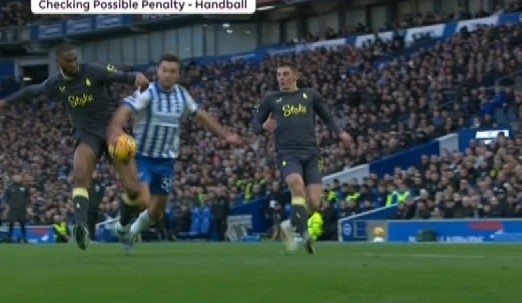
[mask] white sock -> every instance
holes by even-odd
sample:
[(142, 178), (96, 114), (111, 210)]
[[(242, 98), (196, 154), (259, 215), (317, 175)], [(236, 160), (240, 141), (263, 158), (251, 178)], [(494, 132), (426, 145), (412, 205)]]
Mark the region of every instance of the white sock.
[(131, 236), (135, 236), (147, 228), (149, 228), (152, 223), (152, 219), (151, 221), (148, 211), (149, 210), (144, 210), (144, 211), (140, 213), (139, 217), (137, 219), (131, 226), (130, 230), (130, 234)]

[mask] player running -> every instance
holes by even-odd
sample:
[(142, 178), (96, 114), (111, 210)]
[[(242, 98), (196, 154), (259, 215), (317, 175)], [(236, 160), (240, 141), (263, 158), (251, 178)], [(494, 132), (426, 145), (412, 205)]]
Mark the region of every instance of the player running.
[(294, 233), (294, 228), (302, 236), (307, 252), (311, 254), (315, 253), (313, 241), (308, 232), (307, 222), (308, 218), (307, 205), (310, 212), (319, 211), (322, 188), (322, 184), (320, 168), (320, 151), (317, 143), (315, 131), (315, 115), (318, 115), (331, 132), (335, 133), (347, 147), (352, 141), (351, 136), (337, 125), (329, 112), (324, 100), (316, 90), (308, 88), (301, 89), (297, 87), (298, 73), (296, 67), (291, 64), (285, 64), (278, 67), (277, 76), (280, 91), (268, 94), (258, 108), (255, 120), (255, 130), (258, 135), (264, 130), (275, 133), (275, 138), (277, 161), (280, 171), (291, 192), (291, 202), (294, 209), (292, 219), (281, 222), (281, 229), (283, 233), (283, 239), (288, 250), (292, 251), (297, 249)]
[[(112, 98), (109, 85), (116, 82), (131, 84), (146, 88), (149, 84), (148, 80), (142, 73), (126, 73), (117, 71), (113, 65), (107, 65), (106, 67), (93, 64), (79, 64), (76, 50), (71, 44), (61, 44), (56, 51), (60, 73), (47, 79), (43, 83), (29, 86), (0, 101), (0, 108), (41, 95), (45, 95), (66, 103), (68, 111), (72, 118), (73, 130), (72, 136), (75, 141), (75, 147), (73, 163), (73, 188), (72, 193), (75, 212), (75, 226), (73, 232), (75, 238), (80, 249), (85, 250), (90, 242), (87, 227), (87, 215), (89, 200), (88, 190), (91, 185), (91, 177), (101, 156), (107, 151), (106, 136), (106, 130), (114, 111), (117, 107), (117, 102)], [(123, 185), (130, 199), (138, 199), (140, 187), (136, 167), (132, 164), (114, 163)]]
[(126, 242), (127, 249), (131, 247), (135, 239), (140, 232), (148, 228), (155, 222), (161, 220), (166, 208), (169, 195), (172, 191), (175, 160), (179, 153), (180, 131), (182, 120), (187, 114), (191, 115), (200, 123), (212, 132), (232, 144), (240, 144), (240, 138), (235, 134), (229, 133), (213, 118), (204, 110), (199, 107), (185, 88), (178, 84), (181, 65), (180, 59), (174, 54), (165, 54), (161, 58), (157, 72), (158, 81), (152, 83), (146, 91), (140, 94), (137, 92), (132, 96), (126, 98), (115, 114), (110, 127), (108, 136), (110, 142), (115, 142), (122, 133), (124, 124), (134, 113), (135, 121), (134, 131), (138, 148), (136, 159), (141, 182), (146, 196), (150, 196), (150, 204), (146, 210), (142, 211), (136, 221), (129, 228), (130, 218), (135, 208), (123, 202), (120, 209), (120, 220), (116, 225), (117, 234)]

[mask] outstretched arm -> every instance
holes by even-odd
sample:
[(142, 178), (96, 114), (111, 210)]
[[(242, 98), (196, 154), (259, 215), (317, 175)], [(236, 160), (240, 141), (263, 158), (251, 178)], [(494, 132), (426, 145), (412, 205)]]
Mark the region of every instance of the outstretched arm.
[(234, 144), (240, 144), (240, 138), (235, 134), (230, 133), (225, 130), (221, 124), (206, 111), (200, 108), (198, 104), (194, 100), (190, 94), (185, 88), (181, 88), (181, 96), (187, 108), (187, 110), (191, 115), (195, 117), (197, 121), (211, 132), (216, 135), (225, 140), (229, 143)]
[(256, 111), (254, 119), (254, 131), (256, 134), (260, 134), (264, 131), (263, 125), (271, 113), (271, 109), (270, 104), (268, 97), (266, 97), (263, 101), (259, 106)]
[(196, 120), (210, 131), (216, 135), (223, 139), (227, 139), (228, 133), (216, 119), (212, 117), (209, 113), (204, 110), (200, 109), (197, 113), (196, 116)]
[(237, 145), (241, 143), (241, 140), (238, 135), (229, 132), (225, 130), (221, 124), (207, 112), (201, 109), (196, 113), (196, 120), (211, 132), (223, 139), (228, 143), (231, 144)]
[(144, 109), (149, 105), (151, 98), (151, 93), (149, 88), (146, 91), (140, 94), (137, 92), (132, 95), (124, 99), (122, 104), (119, 107), (114, 114), (108, 129), (107, 139), (109, 143), (113, 143), (117, 140), (118, 136), (122, 134), (125, 123), (129, 120), (133, 113), (138, 112)]
[(345, 131), (339, 127), (329, 110), (323, 97), (319, 93), (315, 92), (313, 99), (313, 105), (315, 113), (317, 114), (330, 131), (336, 134), (338, 138), (340, 138), (347, 147), (351, 144), (352, 140), (351, 136)]
[(329, 110), (323, 97), (319, 93), (315, 93), (313, 99), (313, 105), (315, 113), (317, 114), (322, 121), (328, 128), (328, 129), (339, 137), (342, 131), (331, 114)]
[(0, 107), (10, 105), (23, 100), (27, 100), (38, 96), (43, 95), (49, 94), (48, 91), (49, 90), (45, 82), (38, 84), (30, 85), (16, 92), (11, 95), (0, 101)]
[(93, 64), (88, 66), (94, 74), (99, 77), (102, 81), (123, 83), (130, 84), (134, 84), (138, 86), (143, 90), (147, 89), (149, 84), (148, 80), (142, 73), (126, 72), (122, 72), (116, 69), (115, 65), (109, 64), (105, 66)]

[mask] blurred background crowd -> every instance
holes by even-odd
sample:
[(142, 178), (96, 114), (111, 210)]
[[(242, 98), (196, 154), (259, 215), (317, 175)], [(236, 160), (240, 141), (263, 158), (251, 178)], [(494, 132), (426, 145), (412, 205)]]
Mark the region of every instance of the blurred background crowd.
[[(522, 28), (520, 24), (496, 27), (483, 27), (470, 33), (466, 28), (446, 41), (439, 41), (426, 36), (406, 48), (400, 28), (485, 16), (492, 13), (481, 12), (474, 16), (465, 12), (456, 12), (447, 17), (420, 14), (404, 16), (388, 27), (397, 31), (390, 42), (379, 39), (360, 48), (341, 47), (266, 58), (259, 66), (240, 61), (202, 66), (193, 63), (184, 66), (183, 81), (198, 102), (223, 124), (239, 133), (246, 140), (243, 147), (232, 149), (191, 121), (186, 121), (182, 131), (181, 154), (176, 163), (175, 191), (167, 213), (168, 220), (178, 222), (177, 231), (188, 231), (190, 224), (190, 211), (195, 207), (210, 207), (216, 216), (225, 216), (229, 209), (269, 195), (272, 202), (267, 207), (267, 216), (282, 218), (286, 215), (285, 206), (288, 202), (274, 160), (274, 150), (271, 135), (255, 136), (251, 130), (254, 109), (268, 91), (276, 89), (275, 69), (280, 62), (290, 60), (296, 62), (301, 72), (301, 85), (315, 88), (325, 99), (340, 125), (354, 137), (355, 144), (347, 150), (318, 122), (317, 132), (326, 174), (367, 163), (463, 128), (489, 128), (500, 126), (515, 130), (515, 139), (500, 137), (489, 146), (475, 141), (465, 153), (450, 152), (440, 157), (423, 157), (422, 165), (381, 178), (371, 176), (361, 184), (354, 182), (328, 184), (324, 194), (323, 213), (325, 223), (333, 228), (337, 219), (392, 203), (400, 204), (397, 219), (421, 218), (508, 217), (522, 216), (522, 179), (520, 123), (522, 119), (522, 92), (505, 81), (496, 86), (496, 80), (519, 71), (522, 63)], [(40, 97), (8, 108), (0, 117), (0, 194), (5, 190), (14, 174), (19, 174), (31, 190), (31, 202), (27, 207), (30, 224), (51, 224), (59, 218), (71, 222), (73, 213), (69, 187), (73, 149), (70, 137), (71, 126), (64, 105), (46, 97)], [(103, 190), (98, 206), (98, 221), (115, 218), (118, 213), (120, 185), (106, 161), (101, 161), (93, 183)], [(5, 4), (0, 14), (0, 24), (10, 26), (47, 21), (31, 14), (27, 4), (14, 2)], [(340, 37), (372, 31), (361, 24), (360, 27), (297, 39), (293, 43)], [(115, 99), (119, 100), (133, 92), (133, 87), (116, 85), (112, 89)], [(495, 12), (520, 11), (520, 3), (515, 1)], [(7, 207), (0, 202), (0, 219), (6, 219)], [(154, 68), (148, 74), (154, 79)]]

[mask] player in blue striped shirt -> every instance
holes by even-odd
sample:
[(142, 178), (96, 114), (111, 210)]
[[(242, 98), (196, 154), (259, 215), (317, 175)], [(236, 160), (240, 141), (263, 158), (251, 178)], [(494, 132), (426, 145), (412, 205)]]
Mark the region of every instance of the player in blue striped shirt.
[(136, 236), (155, 222), (161, 220), (165, 210), (169, 195), (172, 191), (174, 174), (174, 164), (179, 152), (180, 130), (182, 119), (189, 114), (209, 130), (231, 144), (240, 144), (240, 138), (235, 134), (229, 133), (213, 118), (195, 102), (188, 91), (177, 83), (180, 76), (181, 61), (176, 55), (166, 54), (161, 58), (157, 73), (158, 81), (152, 83), (147, 90), (142, 93), (137, 92), (126, 98), (113, 117), (109, 131), (109, 142), (115, 142), (118, 136), (122, 134), (125, 122), (134, 114), (135, 120), (134, 132), (138, 148), (136, 159), (139, 177), (142, 184), (142, 195), (150, 198), (148, 208), (141, 213), (136, 221), (128, 228), (131, 210), (126, 203), (122, 204), (120, 220), (117, 224), (116, 229), (119, 235), (128, 240), (127, 244), (131, 245)]

